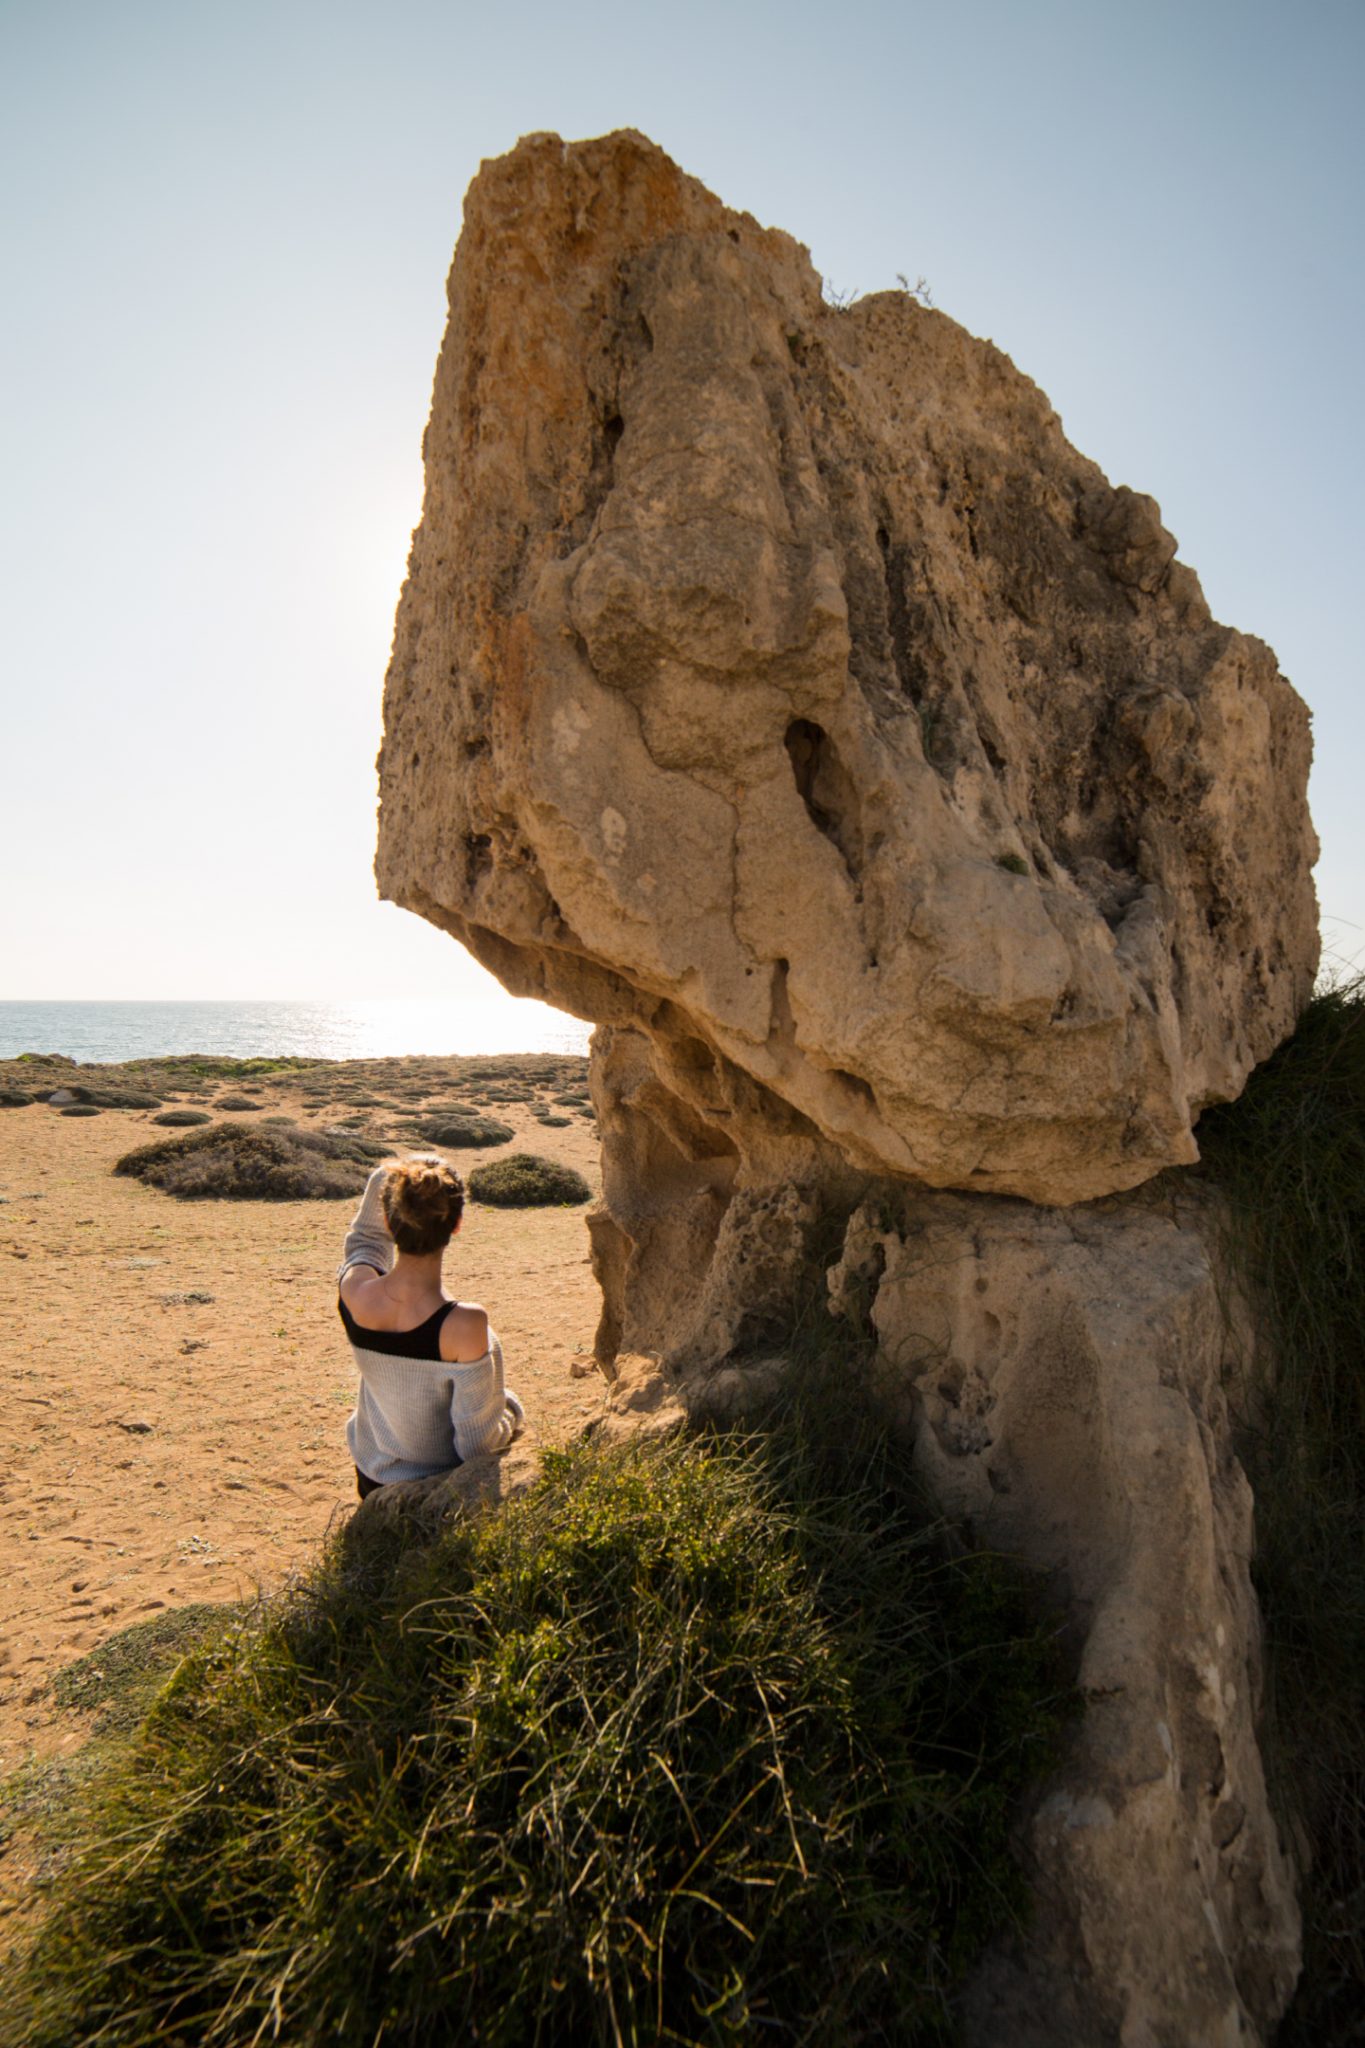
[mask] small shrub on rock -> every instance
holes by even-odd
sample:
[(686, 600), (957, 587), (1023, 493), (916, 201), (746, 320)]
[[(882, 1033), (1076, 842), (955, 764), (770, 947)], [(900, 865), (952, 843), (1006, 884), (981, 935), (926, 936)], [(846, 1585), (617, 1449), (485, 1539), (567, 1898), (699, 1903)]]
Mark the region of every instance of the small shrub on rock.
[(207, 1112), (188, 1108), (176, 1108), (152, 1117), (151, 1121), (154, 1125), (172, 1127), (189, 1127), (206, 1125), (213, 1120)]
[(520, 1153), (475, 1168), (469, 1179), (469, 1193), (473, 1199), (490, 1205), (515, 1207), (575, 1204), (590, 1200), (592, 1191), (584, 1177), (572, 1168), (535, 1155)]
[(385, 1148), (351, 1133), (217, 1123), (186, 1137), (163, 1140), (124, 1155), (114, 1166), (115, 1174), (134, 1177), (181, 1199), (291, 1200), (348, 1198), (359, 1194), (375, 1161), (385, 1155)]

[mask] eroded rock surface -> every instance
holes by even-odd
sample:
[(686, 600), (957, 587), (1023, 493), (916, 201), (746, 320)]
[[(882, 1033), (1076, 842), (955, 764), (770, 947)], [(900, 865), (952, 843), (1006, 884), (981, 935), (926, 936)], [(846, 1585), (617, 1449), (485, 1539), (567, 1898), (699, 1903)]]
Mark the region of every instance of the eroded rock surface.
[(905, 1407), (918, 1467), (934, 1497), (984, 1544), (1024, 1558), (1049, 1576), (1074, 1641), (1084, 1713), (1064, 1761), (1028, 1819), (1028, 1858), (1042, 1908), (1023, 1946), (997, 1954), (972, 1990), (970, 2034), (984, 2048), (1051, 2048), (1055, 2042), (1180, 2043), (1183, 2048), (1268, 2039), (1297, 1979), (1299, 1928), (1292, 1879), (1269, 1808), (1255, 1729), (1260, 1689), (1259, 1619), (1247, 1572), (1252, 1543), (1251, 1491), (1232, 1451), (1225, 1385), (1243, 1371), (1248, 1344), (1218, 1283), (1214, 1222), (1196, 1209), (1177, 1217), (1120, 1203), (1045, 1213), (1028, 1204), (935, 1196), (870, 1201), (852, 1215), (831, 1296), (851, 1318), (871, 1315), (889, 1398)]
[(1308, 994), (1317, 957), (1306, 711), (1263, 644), (1215, 623), (1150, 498), (1114, 487), (1067, 443), (1049, 402), (999, 351), (899, 291), (832, 309), (799, 245), (730, 210), (637, 134), (574, 145), (538, 135), (483, 169), (469, 191), (425, 450), (427, 486), (387, 682), (379, 872), (383, 893), (450, 929), (512, 987), (642, 1033), (654, 1048), (756, 1083), (840, 1161), (929, 1183), (1063, 1204), (1123, 1188), (1196, 1154), (1191, 1126), (1285, 1036)]
[(1197, 1155), (1193, 1125), (1291, 1031), (1317, 966), (1307, 713), (1262, 644), (1214, 622), (1152, 499), (1105, 478), (1067, 443), (1046, 398), (996, 349), (898, 292), (831, 309), (800, 246), (730, 210), (636, 134), (574, 146), (540, 135), (483, 169), (469, 192), (426, 446), (427, 487), (387, 679), (378, 872), (383, 893), (455, 934), (510, 987), (597, 1020), (591, 1083), (602, 1130), (604, 1198), (591, 1220), (603, 1363), (629, 1353), (606, 1430), (672, 1424), (676, 1380), (704, 1411), (739, 1414), (777, 1372), (795, 1299), (823, 1283), (821, 1244), (849, 1225), (830, 1284), (854, 1322), (871, 1312), (886, 1386), (942, 1505), (1050, 1573), (1076, 1647), (1087, 1706), (1074, 1749), (1028, 1823), (1039, 1910), (1027, 1953), (997, 1956), (972, 1991), (980, 2044), (1221, 2044), (1265, 2039), (1293, 1984), (1298, 1925), (1256, 1754), (1257, 1637), (1248, 1489), (1232, 1454), (1222, 1386), (1229, 1340), (1202, 1231), (1113, 1196)]

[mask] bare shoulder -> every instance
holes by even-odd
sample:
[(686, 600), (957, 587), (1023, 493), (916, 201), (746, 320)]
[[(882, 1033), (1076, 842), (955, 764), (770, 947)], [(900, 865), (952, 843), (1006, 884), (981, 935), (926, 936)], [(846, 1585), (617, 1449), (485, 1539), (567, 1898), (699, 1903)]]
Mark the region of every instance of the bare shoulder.
[(457, 1303), (445, 1318), (440, 1329), (440, 1349), (444, 1362), (473, 1362), (483, 1357), (489, 1348), (489, 1325), (486, 1311), (478, 1304)]
[(346, 1270), (339, 1284), (339, 1293), (347, 1308), (358, 1315), (363, 1305), (383, 1277), (377, 1269), (363, 1264), (354, 1264)]

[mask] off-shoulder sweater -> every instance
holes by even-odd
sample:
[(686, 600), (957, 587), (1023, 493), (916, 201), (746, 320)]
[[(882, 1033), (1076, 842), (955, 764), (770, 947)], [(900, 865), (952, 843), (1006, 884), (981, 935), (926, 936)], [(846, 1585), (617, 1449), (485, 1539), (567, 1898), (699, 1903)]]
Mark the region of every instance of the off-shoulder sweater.
[[(348, 1317), (348, 1332), (360, 1377), (356, 1406), (347, 1424), (347, 1440), (354, 1463), (363, 1474), (381, 1484), (421, 1478), (452, 1468), (472, 1456), (505, 1448), (519, 1432), (525, 1416), (518, 1398), (505, 1388), (503, 1354), (497, 1335), (490, 1329), (488, 1352), (474, 1361), (458, 1362), (403, 1356), (387, 1348), (398, 1333), (365, 1331)], [(353, 1266), (364, 1265), (386, 1274), (393, 1265), (394, 1249), (380, 1199), (385, 1169), (372, 1173), (357, 1213), (345, 1237), (337, 1284)], [(363, 1341), (366, 1333), (385, 1339), (385, 1349), (371, 1349)]]

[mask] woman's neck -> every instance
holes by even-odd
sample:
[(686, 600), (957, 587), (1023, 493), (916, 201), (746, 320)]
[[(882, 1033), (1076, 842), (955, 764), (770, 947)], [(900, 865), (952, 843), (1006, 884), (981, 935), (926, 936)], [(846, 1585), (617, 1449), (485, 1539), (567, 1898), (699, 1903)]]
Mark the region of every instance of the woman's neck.
[(389, 1280), (397, 1284), (399, 1292), (421, 1293), (441, 1290), (443, 1251), (417, 1255), (398, 1250)]

